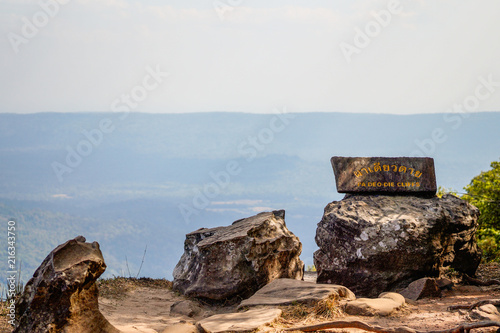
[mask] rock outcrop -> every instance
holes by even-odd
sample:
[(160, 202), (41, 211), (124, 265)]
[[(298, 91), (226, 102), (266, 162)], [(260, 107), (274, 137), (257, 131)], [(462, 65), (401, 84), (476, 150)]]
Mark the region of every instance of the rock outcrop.
[(498, 312), (498, 308), (492, 304), (484, 304), (474, 309), (470, 312), (469, 317), (472, 319), (478, 320), (499, 322), (500, 320), (500, 313)]
[(26, 285), (24, 292), (16, 303), (17, 317), (19, 321), (13, 332), (50, 333), (93, 333), (97, 332), (104, 333), (116, 333), (120, 332), (109, 323), (100, 312), (98, 306), (98, 291), (95, 281), (105, 270), (106, 266), (97, 242), (87, 243), (84, 237), (80, 236), (55, 248), (45, 259)]
[(197, 316), (202, 312), (202, 308), (195, 302), (190, 300), (183, 300), (181, 301), (175, 302), (170, 308), (170, 314), (187, 316), (188, 317), (192, 317), (190, 318)]
[(415, 301), (419, 299), (431, 297), (441, 297), (441, 291), (436, 280), (432, 278), (422, 278), (409, 284), (408, 287), (401, 291), (400, 294), (406, 298)]
[(214, 300), (239, 299), (246, 298), (271, 281), (278, 278), (302, 279), (304, 264), (299, 258), (302, 249), (302, 245), (297, 237), (287, 229), (284, 219), (285, 211), (266, 212), (247, 218), (236, 221), (230, 226), (207, 229), (203, 228), (186, 235), (183, 255), (174, 270), (173, 288), (188, 296)]
[(266, 306), (276, 306), (296, 304), (311, 304), (319, 302), (333, 296), (336, 300), (356, 300), (355, 295), (347, 287), (336, 285), (322, 284), (318, 284), (311, 282), (282, 278), (284, 279), (276, 279), (257, 291), (254, 295), (247, 299), (242, 301), (238, 307), (238, 309), (249, 307)]
[(315, 240), (320, 249), (314, 253), (314, 262), (318, 272), (317, 283), (328, 283), (344, 285), (358, 295), (374, 297), (381, 292), (407, 286), (410, 282), (426, 276), (438, 276), (448, 269), (452, 268), (457, 271), (474, 275), (481, 258), (481, 254), (474, 237), (478, 224), (479, 209), (452, 195), (446, 195), (442, 197), (425, 198), (413, 196), (367, 195), (348, 195), (343, 200), (331, 203), (326, 206), (322, 220), (318, 224)]
[(228, 332), (237, 333), (254, 332), (259, 331), (260, 328), (277, 320), (281, 315), (282, 311), (279, 309), (260, 308), (262, 309), (253, 309), (243, 312), (220, 314), (209, 317), (198, 322), (196, 327), (199, 327), (201, 332), (210, 333), (230, 333)]
[(350, 315), (371, 316), (387, 316), (391, 314), (396, 310), (400, 308), (405, 305), (405, 299), (401, 294), (390, 292), (383, 293), (377, 298), (359, 298), (355, 300), (348, 302), (345, 307), (345, 312)]

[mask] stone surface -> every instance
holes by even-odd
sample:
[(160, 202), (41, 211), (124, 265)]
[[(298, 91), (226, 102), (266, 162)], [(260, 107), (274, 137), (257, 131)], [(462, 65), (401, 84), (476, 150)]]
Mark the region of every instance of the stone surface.
[(215, 315), (202, 320), (197, 323), (200, 328), (207, 333), (228, 332), (251, 332), (267, 324), (271, 323), (280, 317), (282, 311), (278, 309), (260, 308), (262, 309), (254, 309), (243, 312)]
[(354, 300), (355, 296), (348, 288), (338, 285), (320, 284), (292, 279), (276, 279), (256, 292), (255, 294), (248, 299), (242, 301), (238, 307), (239, 308), (263, 305), (268, 306), (287, 305), (297, 303), (303, 303), (316, 302), (328, 298), (329, 295), (336, 294), (339, 299)]
[(202, 311), (201, 307), (199, 305), (192, 301), (188, 300), (182, 300), (184, 301), (179, 301), (173, 304), (170, 308), (170, 314), (173, 315), (183, 315), (189, 317), (193, 317), (199, 315)]
[(494, 321), (500, 322), (500, 314), (498, 311), (497, 307), (491, 304), (487, 304), (480, 306), (477, 308), (472, 310), (470, 314), (470, 317), (477, 320), (481, 320)]
[(416, 280), (409, 284), (407, 288), (400, 292), (404, 297), (415, 301), (419, 299), (433, 297), (441, 297), (441, 290), (438, 285), (435, 279), (426, 277)]
[(437, 285), (440, 290), (452, 290), (454, 286), (454, 284), (450, 279), (443, 277), (435, 279)]
[(203, 228), (186, 235), (185, 250), (173, 273), (174, 278), (173, 287), (187, 296), (204, 298), (212, 300), (242, 299), (250, 296), (260, 288), (277, 278), (286, 278), (301, 279), (303, 275), (304, 265), (299, 256), (302, 249), (302, 245), (297, 237), (287, 229), (284, 219), (285, 211), (263, 212), (254, 216), (236, 221), (230, 226), (207, 229)]
[(336, 156), (331, 158), (331, 163), (334, 171), (337, 189), (338, 193), (407, 193), (429, 195), (434, 195), (437, 189), (433, 158), (403, 157), (394, 158), (386, 157), (340, 157)]
[(115, 333), (119, 331), (110, 324), (99, 311), (98, 304), (98, 291), (95, 282), (100, 275), (105, 271), (106, 266), (97, 242), (87, 243), (84, 237), (80, 236), (55, 248), (45, 259), (28, 282), (22, 295), (17, 302), (16, 309), (19, 322), (13, 332), (29, 332), (33, 333), (44, 332), (56, 333), (60, 332), (69, 333)]
[(381, 316), (388, 316), (396, 310), (405, 305), (405, 299), (402, 295), (395, 293), (388, 292), (390, 293), (383, 293), (377, 298), (361, 298), (351, 301), (347, 303), (345, 308), (345, 312), (351, 315), (372, 316), (378, 315)]
[(180, 323), (168, 327), (163, 330), (162, 333), (198, 333), (199, 331), (197, 327), (193, 324), (189, 323)]
[(344, 285), (353, 291), (356, 295), (374, 297), (381, 292), (406, 287), (410, 282), (426, 276), (437, 276), (450, 268), (473, 276), (482, 257), (474, 238), (477, 227), (478, 209), (453, 195), (446, 195), (441, 198), (425, 198), (410, 196), (366, 195), (348, 196), (342, 200), (330, 203), (326, 206), (322, 220), (318, 224), (315, 240), (319, 248), (314, 254), (314, 261), (318, 274), (317, 282)]

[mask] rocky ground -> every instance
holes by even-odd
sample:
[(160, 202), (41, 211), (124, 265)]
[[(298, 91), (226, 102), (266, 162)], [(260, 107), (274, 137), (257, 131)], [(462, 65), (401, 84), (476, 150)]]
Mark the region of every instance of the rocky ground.
[[(168, 327), (181, 322), (192, 323), (214, 314), (236, 312), (236, 305), (223, 305), (215, 306), (201, 303), (187, 302), (181, 303), (175, 310), (171, 310), (173, 303), (185, 301), (184, 297), (171, 290), (171, 282), (164, 280), (140, 279), (119, 279), (100, 281), (100, 310), (113, 325), (125, 333), (151, 333), (162, 332)], [(407, 304), (403, 308), (388, 316), (363, 317), (346, 315), (339, 309), (325, 313), (319, 313), (315, 308), (299, 305), (281, 307), (283, 314), (277, 321), (263, 329), (267, 331), (279, 331), (287, 327), (294, 327), (335, 320), (359, 320), (371, 325), (387, 327), (406, 326), (423, 331), (449, 329), (461, 323), (475, 321), (466, 310), (449, 311), (448, 307), (453, 305), (470, 304), (480, 300), (496, 298), (500, 298), (500, 286), (481, 287), (465, 285), (460, 285), (450, 291), (446, 291), (442, 297), (420, 300)], [(481, 265), (477, 276), (484, 280), (500, 278), (500, 264)], [(6, 309), (2, 305), (0, 332), (11, 332), (6, 322)], [(473, 332), (497, 331), (495, 329), (478, 329)], [(308, 274), (307, 279), (314, 280), (314, 275)]]

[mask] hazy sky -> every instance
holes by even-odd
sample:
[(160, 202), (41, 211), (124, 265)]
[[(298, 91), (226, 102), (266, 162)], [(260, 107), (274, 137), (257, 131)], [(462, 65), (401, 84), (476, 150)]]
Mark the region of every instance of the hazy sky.
[(500, 111), (500, 1), (420, 0), (361, 1), (265, 0), (144, 1), (118, 0), (0, 0), (0, 112), (22, 113), (48, 111), (66, 112), (83, 111), (115, 111), (170, 112), (233, 111), (267, 113), (277, 108), (295, 112), (320, 111), (406, 113), (447, 112), (461, 107), (468, 112), (485, 111)]

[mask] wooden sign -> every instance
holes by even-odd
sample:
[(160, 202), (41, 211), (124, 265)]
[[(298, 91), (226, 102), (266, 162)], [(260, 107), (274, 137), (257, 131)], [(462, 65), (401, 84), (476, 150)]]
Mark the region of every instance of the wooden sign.
[(336, 156), (331, 158), (331, 163), (334, 171), (337, 189), (338, 193), (372, 193), (419, 194), (434, 195), (437, 190), (434, 163), (433, 158), (407, 157), (401, 157), (397, 158), (389, 157), (340, 157)]

